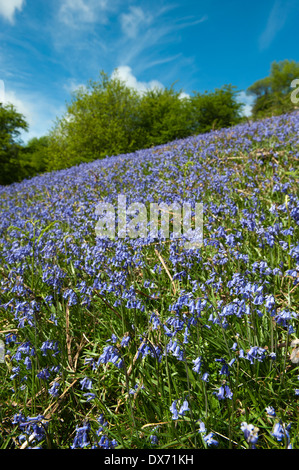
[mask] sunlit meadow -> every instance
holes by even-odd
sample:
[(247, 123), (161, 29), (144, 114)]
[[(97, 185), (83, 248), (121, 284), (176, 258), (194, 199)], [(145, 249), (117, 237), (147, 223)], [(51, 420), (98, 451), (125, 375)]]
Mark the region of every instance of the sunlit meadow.
[[(131, 154), (117, 156), (43, 175), (0, 189), (0, 243), (1, 249), (0, 336), (5, 348), (5, 359), (0, 364), (1, 389), (0, 394), (0, 448), (186, 449), (262, 449), (299, 448), (298, 398), (299, 394), (299, 329), (298, 322), (299, 288), (299, 197), (298, 192), (299, 114), (296, 112), (188, 138)], [(203, 204), (203, 246), (186, 249), (183, 237), (176, 239), (170, 237), (100, 238), (94, 233), (98, 218), (95, 210), (100, 201), (117, 205), (118, 194), (125, 194), (128, 204), (141, 201), (147, 208), (152, 202)]]

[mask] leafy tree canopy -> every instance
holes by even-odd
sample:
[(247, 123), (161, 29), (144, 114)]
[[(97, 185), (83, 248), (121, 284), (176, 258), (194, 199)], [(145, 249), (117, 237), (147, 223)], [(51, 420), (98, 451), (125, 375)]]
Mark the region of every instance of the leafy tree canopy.
[(269, 76), (259, 80), (254, 83), (248, 88), (247, 93), (255, 97), (255, 99), (252, 111), (253, 118), (262, 118), (268, 116), (281, 114), (292, 111), (295, 107), (295, 105), (292, 101), (290, 95), (293, 90), (291, 84), (294, 79), (299, 78), (299, 62), (286, 60), (279, 62), (273, 62), (271, 68)]
[(12, 104), (5, 105), (0, 102), (0, 165), (1, 169), (0, 176), (0, 184), (3, 185), (17, 181), (22, 178), (22, 171), (21, 171), (19, 159), (22, 146), (20, 136), (22, 130), (28, 131), (28, 125), (23, 116), (19, 113), (16, 110)]

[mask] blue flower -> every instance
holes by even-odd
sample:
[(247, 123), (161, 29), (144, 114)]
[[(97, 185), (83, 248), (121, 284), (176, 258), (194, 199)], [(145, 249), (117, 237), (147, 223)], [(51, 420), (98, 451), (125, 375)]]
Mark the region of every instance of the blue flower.
[(221, 385), (219, 389), (218, 393), (216, 393), (217, 398), (220, 400), (222, 400), (226, 398), (232, 399), (233, 394), (228, 385)]
[(158, 437), (155, 435), (150, 435), (150, 441), (152, 445), (157, 445), (158, 443)]
[(91, 424), (87, 423), (80, 427), (76, 427), (76, 433), (75, 437), (71, 446), (71, 449), (82, 448), (86, 447), (91, 444), (90, 443), (89, 438), (90, 425)]
[(199, 420), (199, 424), (200, 424), (198, 432), (201, 433), (205, 434), (206, 433), (206, 429), (205, 425), (203, 421)]
[(275, 424), (273, 430), (271, 434), (279, 441), (281, 441), (285, 438), (289, 441), (290, 436), (289, 433), (291, 426), (291, 424), (290, 424), (286, 426), (280, 421), (276, 423)]
[(189, 411), (189, 407), (187, 399), (186, 401), (185, 399), (178, 413), (183, 416), (184, 416), (186, 411)]
[(200, 370), (202, 363), (202, 358), (199, 356), (198, 358), (192, 361), (194, 364), (194, 368), (193, 366), (192, 370), (198, 373), (200, 372)]
[(177, 420), (178, 418), (178, 411), (176, 407), (177, 401), (176, 399), (175, 402), (174, 400), (170, 407), (170, 410), (172, 414), (172, 418), (173, 420)]
[(253, 425), (251, 424), (247, 424), (246, 422), (242, 422), (241, 425), (241, 430), (243, 431), (245, 439), (248, 443), (252, 445), (253, 448), (255, 448), (255, 444), (257, 443), (258, 439), (258, 433), (259, 429)]
[(49, 388), (48, 393), (53, 396), (57, 396), (59, 395), (58, 391), (60, 384), (58, 382), (54, 382), (51, 388)]
[(271, 406), (267, 406), (269, 407), (265, 407), (267, 408), (265, 409), (268, 415), (272, 417), (275, 417), (276, 415), (275, 409)]
[(48, 367), (47, 367), (43, 369), (38, 373), (37, 372), (37, 377), (43, 380), (47, 381), (50, 377), (50, 373)]
[(204, 436), (203, 438), (207, 445), (209, 446), (213, 445), (218, 446), (218, 442), (214, 437), (213, 438), (214, 434), (215, 433), (211, 432), (210, 433)]
[(205, 381), (203, 382), (208, 382), (209, 378), (208, 380), (209, 376), (209, 373), (206, 372), (202, 375), (201, 380)]
[(122, 347), (126, 347), (128, 344), (130, 340), (130, 336), (128, 335), (126, 335), (122, 338), (120, 346)]
[(81, 390), (85, 389), (89, 390), (92, 389), (92, 383), (91, 379), (88, 378), (87, 377), (83, 378), (80, 382), (81, 386)]
[(96, 395), (94, 393), (88, 392), (90, 393), (84, 393), (83, 396), (86, 397), (87, 397), (87, 402), (92, 400), (96, 398)]

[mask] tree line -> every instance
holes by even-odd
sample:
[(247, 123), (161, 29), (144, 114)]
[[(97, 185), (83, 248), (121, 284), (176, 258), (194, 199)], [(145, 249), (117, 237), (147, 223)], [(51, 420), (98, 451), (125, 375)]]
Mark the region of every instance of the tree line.
[[(33, 138), (25, 146), (20, 139), (21, 132), (28, 130), (28, 125), (24, 117), (11, 105), (0, 104), (0, 184), (4, 185), (48, 171), (67, 168), (80, 163), (119, 154), (133, 152), (137, 150), (163, 144), (175, 140), (221, 128), (233, 126), (246, 119), (242, 114), (243, 104), (239, 102), (237, 88), (231, 85), (226, 85), (211, 92), (195, 92), (189, 98), (172, 87), (150, 89), (140, 94), (116, 77), (110, 78), (102, 71), (99, 80), (90, 82), (74, 92), (63, 116), (55, 122), (48, 135), (38, 138)], [(254, 97), (251, 119), (257, 119), (289, 112), (295, 109), (296, 105), (290, 98), (292, 81), (299, 78), (299, 63), (287, 60), (272, 64), (269, 76), (256, 82), (248, 88), (247, 93)]]

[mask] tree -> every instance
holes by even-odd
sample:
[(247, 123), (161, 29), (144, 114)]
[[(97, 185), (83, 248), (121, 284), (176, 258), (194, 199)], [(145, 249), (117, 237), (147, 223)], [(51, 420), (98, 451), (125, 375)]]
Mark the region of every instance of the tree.
[(292, 101), (290, 95), (293, 91), (291, 84), (294, 79), (299, 78), (299, 63), (294, 61), (285, 60), (280, 62), (274, 62), (271, 64), (270, 75), (253, 83), (247, 90), (247, 94), (254, 96), (255, 99), (252, 110), (252, 116), (257, 119), (273, 115), (277, 115), (292, 111), (295, 107), (295, 105)]
[(67, 106), (67, 111), (61, 120), (57, 120), (56, 124), (49, 137), (49, 151), (51, 155), (51, 160), (49, 160), (48, 169), (59, 169), (105, 157), (136, 150), (138, 146), (138, 109), (139, 97), (136, 91), (129, 88), (117, 78), (109, 79), (106, 74), (102, 71), (99, 82), (90, 82), (86, 88), (82, 87), (73, 94), (71, 102)]
[(222, 88), (213, 90), (214, 92), (206, 92), (203, 94), (196, 92), (194, 94), (191, 98), (191, 108), (193, 124), (193, 131), (195, 134), (208, 132), (213, 129), (217, 129), (231, 126), (239, 123), (241, 119), (241, 115), (240, 113), (243, 105), (236, 98), (237, 91), (235, 86), (229, 85), (224, 85)]
[(16, 110), (12, 104), (4, 105), (0, 102), (0, 165), (1, 169), (0, 176), (0, 184), (3, 185), (9, 184), (15, 181), (19, 181), (23, 176), (23, 170), (20, 164), (20, 154), (22, 149), (20, 135), (22, 130), (28, 131), (28, 125), (23, 116), (19, 113)]
[(171, 86), (169, 89), (165, 88), (164, 89), (158, 88), (147, 90), (142, 96), (140, 102), (140, 110), (139, 112), (140, 126), (143, 131), (144, 142), (144, 146), (147, 147), (163, 144), (171, 141), (189, 136), (191, 133), (192, 126), (190, 110), (190, 102), (188, 98), (183, 98), (180, 91), (175, 91)]
[(57, 121), (49, 136), (48, 163), (47, 170), (54, 170), (66, 168), (83, 162), (87, 162), (108, 156), (132, 152), (139, 149), (159, 145), (189, 136), (195, 133), (206, 132), (214, 128), (227, 127), (237, 123), (241, 118), (240, 114), (241, 104), (237, 101), (235, 87), (228, 85), (211, 93), (197, 94), (193, 97), (184, 97), (181, 91), (175, 91), (173, 85), (169, 88), (156, 88), (140, 93), (129, 87), (117, 77), (110, 78), (102, 71), (98, 82), (89, 82), (88, 87), (82, 87), (74, 93), (63, 117)]
[(29, 140), (27, 144), (23, 148), (20, 157), (21, 162), (26, 169), (29, 177), (46, 171), (48, 164), (48, 160), (49, 156), (48, 152), (49, 142), (49, 136), (43, 136), (39, 138), (35, 137)]

